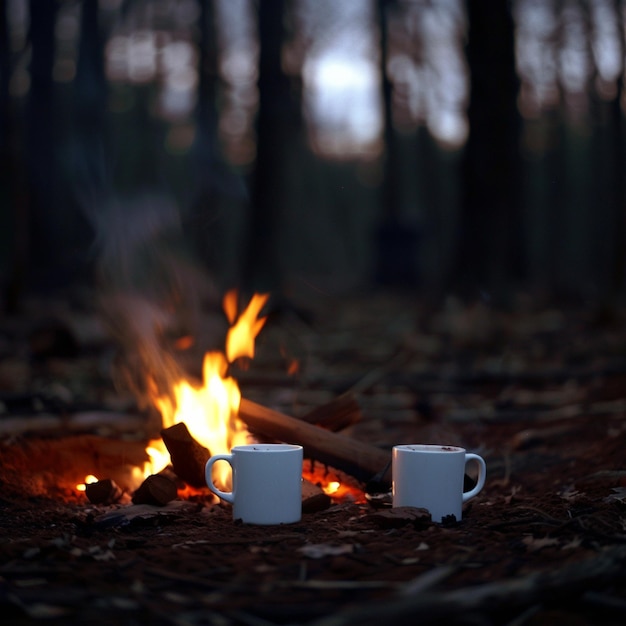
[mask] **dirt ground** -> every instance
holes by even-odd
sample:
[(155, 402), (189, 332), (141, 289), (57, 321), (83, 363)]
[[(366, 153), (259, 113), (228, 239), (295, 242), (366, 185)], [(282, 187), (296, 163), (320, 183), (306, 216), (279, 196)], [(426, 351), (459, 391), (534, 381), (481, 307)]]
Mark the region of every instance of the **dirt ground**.
[[(75, 479), (68, 466), (42, 480), (41, 464), (81, 442), (105, 442), (116, 449), (130, 444), (128, 434), (67, 430), (69, 418), (93, 409), (142, 418), (130, 399), (111, 385), (109, 368), (116, 351), (107, 340), (90, 341), (75, 328), (90, 313), (75, 302), (61, 309), (32, 307), (20, 322), (4, 319), (0, 381), (4, 409), (0, 417), (0, 604), (3, 623), (234, 625), (299, 624), (333, 626), (392, 623), (501, 624), (622, 624), (626, 608), (626, 327), (623, 311), (539, 306), (522, 302), (505, 314), (481, 304), (465, 305), (452, 300), (433, 310), (407, 296), (382, 294), (277, 308), (259, 338), (257, 357), (239, 376), (243, 396), (296, 417), (348, 390), (357, 396), (363, 418), (343, 433), (388, 451), (394, 443), (440, 443), (460, 445), (485, 457), (488, 471), (485, 489), (465, 506), (461, 521), (437, 525), (410, 510), (388, 508), (385, 488), (352, 481), (356, 488), (291, 525), (262, 527), (234, 523), (229, 506), (214, 501), (208, 491), (184, 492), (166, 506), (133, 505), (127, 500), (110, 505), (96, 505), (64, 486)], [(322, 483), (332, 468), (315, 469)]]

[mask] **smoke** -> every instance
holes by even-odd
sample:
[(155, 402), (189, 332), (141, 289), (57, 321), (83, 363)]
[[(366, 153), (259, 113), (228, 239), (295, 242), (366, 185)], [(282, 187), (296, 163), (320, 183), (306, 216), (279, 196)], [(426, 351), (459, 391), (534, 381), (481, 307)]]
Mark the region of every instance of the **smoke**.
[(185, 239), (178, 207), (169, 197), (153, 194), (145, 194), (112, 202), (91, 214), (97, 233), (96, 239), (98, 300), (97, 305), (105, 323), (120, 347), (115, 374), (116, 382), (132, 389), (141, 407), (149, 405), (149, 399), (154, 393), (165, 394), (171, 390), (171, 383), (183, 377), (183, 370), (172, 347), (177, 337), (198, 335), (204, 308), (216, 305), (218, 298), (214, 283), (198, 262), (194, 260), (189, 244)]

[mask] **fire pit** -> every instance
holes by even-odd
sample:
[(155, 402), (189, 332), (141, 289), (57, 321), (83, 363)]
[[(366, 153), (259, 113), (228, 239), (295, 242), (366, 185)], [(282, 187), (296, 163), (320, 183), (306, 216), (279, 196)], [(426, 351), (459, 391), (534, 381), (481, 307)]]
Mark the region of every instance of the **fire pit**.
[[(344, 395), (298, 419), (242, 398), (237, 382), (229, 373), (229, 363), (254, 357), (254, 340), (267, 320), (259, 314), (268, 299), (268, 295), (255, 295), (239, 316), (236, 292), (228, 292), (223, 301), (224, 310), (231, 325), (226, 337), (226, 351), (205, 353), (201, 381), (187, 380), (171, 358), (158, 359), (158, 365), (145, 361), (147, 385), (154, 408), (158, 410), (161, 426), (158, 439), (153, 437), (142, 447), (140, 442), (115, 444), (106, 439), (83, 437), (62, 445), (55, 455), (52, 444), (39, 442), (7, 451), (6, 455), (16, 457), (7, 465), (17, 469), (14, 478), (24, 491), (44, 496), (48, 487), (55, 491), (72, 485), (77, 494), (84, 493), (93, 504), (110, 504), (126, 501), (132, 496), (133, 503), (163, 505), (177, 498), (200, 494), (211, 498), (206, 488), (204, 467), (211, 454), (225, 453), (235, 446), (259, 439), (298, 443), (303, 446), (310, 462), (304, 477), (307, 482), (305, 508), (332, 500), (318, 497), (325, 493), (337, 502), (346, 497), (354, 501), (363, 501), (363, 492), (358, 483), (379, 474), (382, 481), (389, 466), (389, 454), (365, 443), (335, 433), (329, 429), (345, 426), (360, 419), (359, 405), (351, 394)], [(215, 483), (225, 489), (230, 487), (230, 467), (220, 463), (221, 475), (214, 476)], [(315, 459), (324, 464), (324, 471), (315, 470)], [(343, 481), (336, 480), (342, 471), (350, 472)], [(84, 471), (84, 480), (76, 481), (77, 471)], [(169, 384), (170, 393), (160, 393), (164, 384)], [(334, 469), (333, 480), (329, 478), (331, 465)], [(69, 460), (62, 459), (65, 451), (69, 453)], [(42, 447), (40, 451), (33, 450), (33, 444)]]
[[(305, 513), (299, 523), (265, 528), (234, 523), (229, 507), (170, 472), (150, 471), (177, 485), (177, 497), (164, 504), (132, 503), (131, 498), (145, 479), (133, 484), (133, 469), (150, 461), (145, 444), (168, 430), (187, 446), (184, 428), (199, 447), (207, 447), (187, 426), (156, 424), (129, 411), (98, 413), (43, 406), (35, 416), (17, 419), (13, 408), (0, 421), (3, 430), (0, 454), (0, 568), (3, 617), (19, 624), (41, 619), (64, 624), (119, 622), (259, 624), (369, 624), (384, 618), (431, 623), (503, 622), (545, 620), (555, 623), (611, 623), (621, 618), (625, 594), (623, 421), (623, 372), (617, 359), (596, 360), (610, 334), (612, 347), (626, 339), (619, 330), (594, 327), (585, 311), (562, 317), (562, 326), (545, 334), (546, 313), (488, 317), (493, 332), (469, 338), (467, 328), (441, 316), (430, 326), (423, 326), (414, 302), (385, 296), (365, 302), (320, 302), (316, 324), (305, 329), (298, 322), (299, 341), (308, 341), (311, 362), (323, 366), (304, 368), (306, 385), (298, 381), (297, 398), (309, 397), (307, 408), (299, 408), (284, 392), (294, 385), (282, 365), (268, 367), (261, 340), (285, 329), (265, 328), (249, 372), (237, 376), (242, 392), (239, 415), (249, 433), (268, 440), (304, 439), (310, 451), (302, 475), (332, 500)], [(442, 441), (480, 451), (490, 472), (486, 487), (465, 509), (461, 523), (433, 524), (416, 509), (388, 509), (365, 497), (373, 477), (384, 495), (384, 469), (393, 443)], [(100, 479), (104, 501), (122, 491), (121, 498), (113, 504), (95, 503), (77, 489), (89, 473)], [(40, 372), (86, 372), (86, 362), (69, 357), (38, 364)], [(493, 359), (505, 343), (515, 369), (494, 369)], [(573, 336), (586, 338), (572, 360)], [(462, 312), (475, 321), (476, 309)]]

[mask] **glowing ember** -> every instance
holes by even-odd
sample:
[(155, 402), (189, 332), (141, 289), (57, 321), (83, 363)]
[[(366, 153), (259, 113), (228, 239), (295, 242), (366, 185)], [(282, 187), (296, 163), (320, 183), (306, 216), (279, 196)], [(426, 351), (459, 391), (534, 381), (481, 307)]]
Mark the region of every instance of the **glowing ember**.
[(178, 350), (182, 350), (180, 351), (186, 350), (193, 346), (195, 340), (190, 336), (186, 335), (181, 337), (176, 340), (174, 346)]
[(322, 487), (322, 489), (327, 495), (331, 495), (335, 493), (340, 489), (341, 483), (337, 481), (331, 481), (326, 485)]
[(222, 306), (228, 321), (232, 325), (234, 324), (237, 316), (238, 306), (238, 295), (237, 290), (231, 290), (225, 294), (223, 299)]
[(292, 359), (289, 364), (288, 367), (287, 372), (289, 376), (294, 376), (298, 373), (300, 369), (300, 365), (298, 360), (296, 359)]
[(350, 502), (361, 503), (366, 502), (365, 495), (361, 484), (353, 478), (343, 473), (328, 467), (322, 464), (316, 462), (310, 464), (306, 462), (303, 468), (303, 478), (314, 484), (321, 488), (324, 493), (329, 496), (333, 502), (338, 503)]

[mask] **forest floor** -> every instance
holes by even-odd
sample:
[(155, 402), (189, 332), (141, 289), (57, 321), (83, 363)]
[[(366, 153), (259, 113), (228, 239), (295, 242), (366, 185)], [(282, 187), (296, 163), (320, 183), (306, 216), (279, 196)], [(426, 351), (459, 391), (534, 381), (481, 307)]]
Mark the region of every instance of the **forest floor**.
[[(3, 623), (234, 625), (306, 624), (312, 626), (424, 623), (469, 624), (623, 624), (626, 599), (626, 312), (540, 307), (525, 303), (504, 314), (481, 304), (468, 306), (452, 300), (433, 311), (407, 295), (379, 294), (344, 299), (326, 298), (277, 310), (259, 336), (257, 356), (239, 377), (243, 396), (296, 417), (350, 390), (358, 400), (363, 418), (343, 433), (388, 451), (395, 443), (436, 443), (460, 445), (486, 458), (488, 479), (482, 492), (466, 504), (460, 521), (442, 525), (385, 506), (385, 498), (365, 497), (367, 485), (352, 481), (352, 491), (290, 525), (259, 527), (234, 522), (230, 508), (200, 490), (161, 507), (120, 503), (98, 506), (67, 487), (85, 467), (76, 446), (88, 442), (91, 459), (108, 445), (128, 445), (128, 432), (102, 432), (77, 415), (126, 415), (129, 429), (143, 417), (130, 399), (112, 386), (110, 371), (116, 348), (102, 334), (93, 339), (90, 311), (72, 303), (60, 308), (40, 302), (19, 319), (2, 320), (0, 388), (3, 411), (0, 416), (0, 604)], [(76, 468), (60, 453), (71, 449)], [(42, 478), (42, 463), (54, 469)]]

